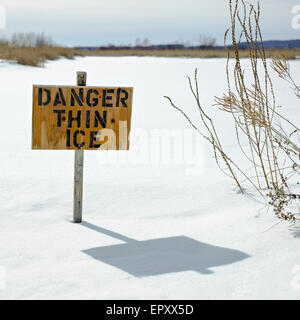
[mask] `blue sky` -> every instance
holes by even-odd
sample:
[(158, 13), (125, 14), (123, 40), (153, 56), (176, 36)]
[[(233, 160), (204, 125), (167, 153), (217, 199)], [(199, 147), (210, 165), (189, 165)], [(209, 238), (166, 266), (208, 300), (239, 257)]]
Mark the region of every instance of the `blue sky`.
[[(40, 0), (0, 0), (0, 4), (5, 7), (6, 15), (6, 30), (0, 30), (0, 37), (4, 37), (16, 32), (44, 32), (52, 37), (55, 42), (67, 45), (98, 45), (110, 43), (119, 44), (135, 43), (136, 38), (147, 38), (153, 43), (168, 43), (178, 41), (192, 41), (196, 42), (200, 34), (215, 37), (220, 45), (222, 44), (224, 32), (229, 24), (228, 0), (84, 0), (53, 0), (45, 2)], [(264, 40), (277, 39), (300, 39), (300, 29), (294, 30), (291, 24), (293, 16), (291, 11), (294, 5), (300, 5), (300, 0), (261, 0)], [(256, 4), (254, 0), (249, 1)]]

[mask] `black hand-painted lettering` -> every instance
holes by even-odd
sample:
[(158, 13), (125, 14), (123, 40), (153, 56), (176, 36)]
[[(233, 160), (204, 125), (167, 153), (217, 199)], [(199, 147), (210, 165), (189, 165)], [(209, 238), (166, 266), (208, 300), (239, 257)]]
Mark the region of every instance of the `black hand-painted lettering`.
[(73, 121), (77, 121), (77, 127), (80, 128), (81, 124), (81, 111), (79, 111), (81, 110), (77, 111), (77, 116), (75, 117), (73, 117), (73, 111), (69, 111), (68, 114), (68, 128), (72, 128), (72, 123)]
[(95, 112), (94, 123), (94, 127), (98, 128), (98, 124), (99, 122), (102, 127), (102, 128), (106, 128), (107, 116), (107, 112), (105, 109), (103, 112), (103, 116), (102, 118), (97, 110)]
[(70, 131), (71, 130), (67, 129), (66, 140), (66, 146), (69, 147), (70, 147)]
[(122, 104), (124, 108), (127, 108), (126, 100), (128, 99), (129, 95), (127, 91), (123, 89), (121, 92), (125, 95), (120, 99)]
[(87, 110), (89, 111), (86, 111), (86, 128), (90, 128), (90, 115), (91, 111)]
[(113, 107), (113, 104), (111, 103), (107, 103), (107, 101), (112, 101), (112, 97), (111, 95), (109, 96), (108, 94), (112, 94), (114, 93), (114, 89), (104, 89), (103, 92), (102, 103), (102, 107)]
[(78, 135), (80, 134), (84, 136), (85, 136), (85, 132), (82, 130), (78, 130), (74, 132), (73, 141), (75, 147), (80, 148), (84, 146), (85, 144), (84, 140), (83, 142), (79, 144), (78, 141)]
[[(97, 106), (98, 102), (97, 94), (98, 96), (99, 94), (99, 92), (95, 89), (90, 89), (87, 91), (87, 95), (86, 100), (87, 104), (89, 107), (93, 107)], [(93, 103), (91, 103), (91, 94), (94, 93), (96, 97), (95, 97), (92, 99)]]
[[(42, 88), (39, 88), (38, 93), (38, 105), (41, 106), (45, 106), (49, 104), (51, 100), (50, 90)], [(43, 99), (43, 92), (46, 93), (46, 99), (44, 102)]]
[(95, 144), (94, 142), (99, 141), (98, 139), (97, 141), (98, 135), (99, 137), (101, 133), (97, 131), (90, 131), (90, 140), (89, 147), (92, 148), (100, 148), (101, 144), (99, 143)]
[(56, 94), (55, 99), (53, 105), (56, 106), (60, 104), (63, 104), (61, 105), (66, 106), (66, 103), (65, 98), (63, 94), (63, 92), (61, 88), (58, 88), (58, 92)]
[(54, 111), (52, 112), (57, 114), (57, 127), (61, 127), (62, 120), (62, 116), (61, 115), (65, 113), (65, 110), (52, 110)]
[(70, 102), (71, 106), (75, 106), (75, 99), (76, 101), (79, 106), (83, 106), (84, 100), (84, 90), (83, 88), (79, 88), (79, 93), (78, 95), (76, 91), (74, 90), (76, 89), (71, 89), (71, 100)]

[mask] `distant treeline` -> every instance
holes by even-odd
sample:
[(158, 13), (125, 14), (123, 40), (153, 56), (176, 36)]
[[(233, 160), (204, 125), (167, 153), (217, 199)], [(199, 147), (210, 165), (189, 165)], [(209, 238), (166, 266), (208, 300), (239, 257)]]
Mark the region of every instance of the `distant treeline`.
[[(148, 51), (155, 50), (215, 50), (224, 50), (224, 46), (208, 45), (201, 45), (193, 46), (195, 45), (177, 44), (160, 44), (154, 45), (130, 45), (124, 46), (120, 45), (92, 46), (82, 46), (76, 47), (73, 49), (90, 50), (150, 50)], [(264, 41), (263, 45), (265, 49), (300, 49), (300, 40), (272, 40), (268, 41)], [(248, 49), (248, 43), (240, 43), (239, 48), (242, 49)], [(258, 43), (259, 48), (262, 49), (262, 43)], [(229, 44), (228, 48), (230, 49), (233, 47)]]
[(211, 46), (187, 46), (183, 44), (157, 44), (159, 45), (138, 46), (133, 45), (129, 46), (119, 46), (115, 45), (99, 46), (86, 46), (82, 47), (82, 46), (76, 47), (73, 49), (92, 50), (151, 50), (174, 50), (193, 49), (197, 50), (202, 49), (222, 49), (221, 47)]
[[(299, 39), (297, 40), (274, 40), (264, 41), (263, 44), (264, 48), (267, 49), (299, 49), (300, 47), (300, 41)], [(248, 44), (246, 43), (242, 43), (239, 45), (240, 49), (248, 49)], [(257, 42), (259, 43), (257, 44), (260, 49), (262, 48), (262, 44), (261, 42)]]

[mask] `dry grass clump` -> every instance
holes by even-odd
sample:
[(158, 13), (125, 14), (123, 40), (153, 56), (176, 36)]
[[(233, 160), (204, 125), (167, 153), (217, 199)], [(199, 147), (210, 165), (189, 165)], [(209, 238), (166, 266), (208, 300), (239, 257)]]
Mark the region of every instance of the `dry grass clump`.
[(75, 55), (82, 55), (81, 51), (70, 48), (66, 48), (58, 46), (53, 44), (51, 39), (43, 34), (27, 33), (14, 33), (9, 41), (0, 41), (0, 59), (10, 60), (14, 60), (20, 64), (32, 66), (42, 66), (46, 60), (55, 60), (60, 57), (64, 57), (69, 59), (73, 59)]
[(286, 81), (290, 84), (293, 89), (296, 96), (300, 99), (300, 86), (296, 84), (296, 83), (292, 76), (291, 77), (290, 67), (288, 61), (288, 57), (283, 54), (279, 54), (272, 58), (272, 62), (271, 66), (276, 73), (277, 73), (280, 78)]
[(55, 45), (52, 43), (51, 39), (43, 34), (27, 33), (18, 33), (13, 35), (9, 41), (0, 41), (0, 59), (9, 60), (13, 60), (20, 64), (32, 66), (42, 66), (46, 60), (55, 60), (60, 57), (64, 57), (69, 59), (73, 59), (75, 55), (80, 55), (84, 54), (79, 50), (76, 50), (71, 48), (67, 48)]
[[(213, 148), (216, 161), (222, 171), (233, 179), (241, 193), (245, 193), (244, 184), (248, 182), (265, 200), (272, 208), (277, 217), (292, 222), (298, 221), (299, 205), (295, 209), (292, 202), (299, 196), (293, 193), (299, 183), (300, 165), (300, 131), (299, 126), (283, 116), (282, 111), (276, 105), (274, 89), (268, 68), (267, 55), (263, 45), (261, 49), (258, 44), (263, 42), (259, 23), (260, 15), (260, 7), (255, 8), (251, 3), (247, 6), (243, 0), (236, 0), (233, 6), (233, 0), (229, 0), (231, 20), (231, 28), (225, 32), (225, 44), (228, 35), (231, 34), (234, 56), (234, 65), (233, 72), (230, 71), (229, 61), (231, 52), (227, 49), (227, 63), (226, 70), (228, 90), (222, 97), (215, 97), (215, 103), (219, 109), (232, 117), (236, 143), (240, 151), (240, 156), (236, 160), (224, 148), (214, 120), (210, 117), (201, 104), (196, 70), (194, 81), (189, 78), (190, 89), (195, 99), (203, 126), (203, 131), (196, 127), (186, 113), (176, 106), (171, 99), (167, 97), (174, 108), (181, 112), (190, 123), (204, 138), (210, 142)], [(272, 66), (279, 76), (289, 82), (295, 93), (299, 97), (299, 88), (291, 76), (287, 57), (281, 53), (279, 58), (273, 57)], [(242, 56), (239, 47), (242, 38), (248, 43), (248, 53), (251, 64), (251, 72), (244, 72), (241, 61)], [(258, 74), (258, 68), (262, 68), (263, 72)]]
[[(120, 49), (108, 49), (106, 50), (95, 50), (89, 51), (87, 50), (83, 52), (85, 55), (106, 56), (144, 56), (167, 57), (177, 57), (200, 58), (228, 58), (228, 53), (226, 50), (218, 49), (168, 49), (162, 50), (132, 49), (128, 50)], [(265, 51), (266, 58), (271, 58), (277, 56), (284, 55), (288, 60), (295, 59), (300, 56), (300, 49), (270, 49)], [(249, 51), (247, 50), (240, 50), (240, 58), (250, 58)], [(229, 55), (230, 59), (236, 57), (233, 49), (229, 51)]]
[(2, 44), (0, 47), (0, 59), (11, 60), (15, 61), (20, 64), (24, 65), (33, 66), (42, 66), (46, 60), (55, 60), (61, 57), (64, 57), (68, 59), (72, 59), (76, 56), (83, 55), (83, 53), (79, 50), (54, 46), (43, 46), (39, 47), (21, 46), (12, 46), (8, 44)]

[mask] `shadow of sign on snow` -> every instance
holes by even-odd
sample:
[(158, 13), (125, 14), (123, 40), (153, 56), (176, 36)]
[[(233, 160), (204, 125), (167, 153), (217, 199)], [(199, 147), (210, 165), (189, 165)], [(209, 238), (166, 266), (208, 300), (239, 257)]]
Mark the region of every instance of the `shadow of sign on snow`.
[(294, 238), (299, 238), (300, 240), (300, 228), (299, 227), (295, 227), (291, 229), (291, 232)]
[(240, 251), (206, 244), (185, 236), (179, 236), (139, 241), (124, 236), (119, 234), (83, 221), (82, 225), (88, 228), (126, 242), (122, 244), (93, 248), (82, 251), (95, 259), (120, 269), (136, 277), (141, 277), (193, 270), (202, 274), (209, 274), (214, 272), (208, 268), (231, 264), (243, 260), (250, 256)]

